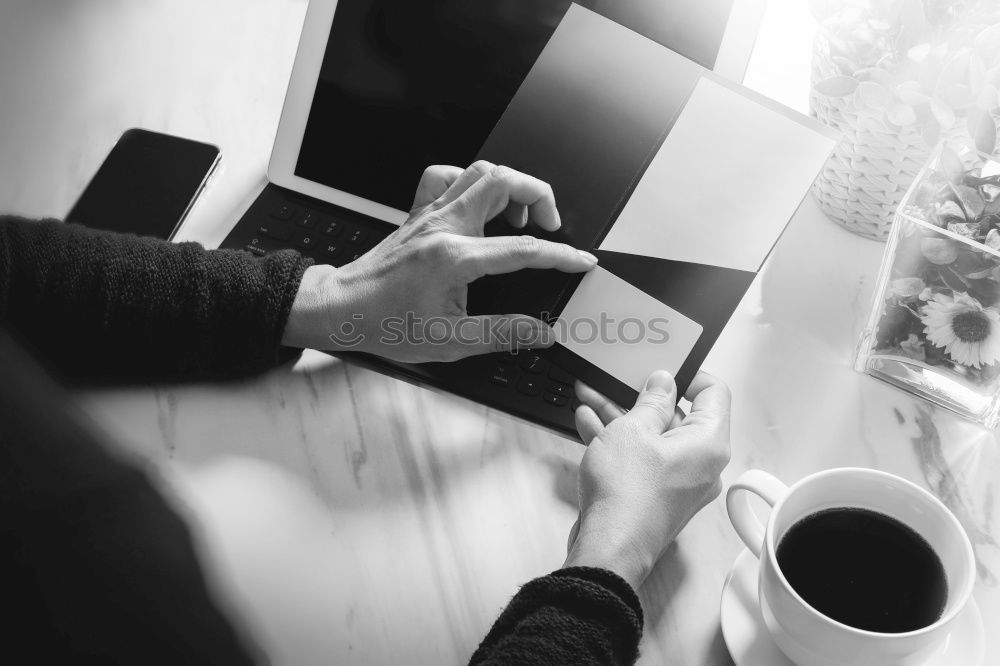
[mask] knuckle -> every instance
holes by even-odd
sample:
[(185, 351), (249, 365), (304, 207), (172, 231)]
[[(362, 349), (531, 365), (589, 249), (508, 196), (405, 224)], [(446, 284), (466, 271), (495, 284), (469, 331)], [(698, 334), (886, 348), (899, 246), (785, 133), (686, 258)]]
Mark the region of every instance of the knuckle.
[(506, 180), (514, 173), (512, 169), (503, 165), (493, 165), (489, 172), (489, 176), (495, 180)]
[(539, 240), (533, 236), (527, 235), (515, 236), (511, 242), (512, 249), (515, 255), (520, 256), (531, 256), (535, 254), (540, 250), (541, 244)]
[(469, 170), (470, 170), (480, 175), (484, 175), (490, 172), (495, 166), (494, 164), (486, 160), (478, 160), (469, 165)]
[(666, 399), (659, 399), (658, 397), (649, 395), (644, 395), (636, 402), (638, 406), (653, 412), (658, 417), (668, 422), (672, 419), (674, 414), (673, 407)]
[(433, 260), (448, 264), (456, 263), (462, 257), (462, 250), (460, 245), (457, 241), (451, 234), (441, 233), (435, 233), (430, 238), (427, 244), (428, 249), (428, 253)]

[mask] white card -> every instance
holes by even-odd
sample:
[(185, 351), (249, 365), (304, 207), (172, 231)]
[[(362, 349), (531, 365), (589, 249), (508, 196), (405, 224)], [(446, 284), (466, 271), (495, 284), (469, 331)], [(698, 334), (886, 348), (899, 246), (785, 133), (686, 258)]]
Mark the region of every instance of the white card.
[(557, 339), (567, 348), (634, 389), (640, 390), (649, 374), (655, 370), (664, 369), (676, 375), (701, 334), (703, 327), (620, 278), (598, 266), (585, 276), (555, 324)]
[(795, 119), (794, 112), (769, 108), (711, 79), (702, 77), (600, 248), (606, 250), (756, 272), (805, 195), (836, 141)]

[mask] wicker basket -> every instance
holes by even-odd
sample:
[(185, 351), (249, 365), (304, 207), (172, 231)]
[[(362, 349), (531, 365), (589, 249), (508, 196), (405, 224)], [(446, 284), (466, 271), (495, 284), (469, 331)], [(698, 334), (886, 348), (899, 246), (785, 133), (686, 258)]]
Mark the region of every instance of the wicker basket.
[[(887, 238), (896, 208), (920, 169), (930, 156), (933, 147), (924, 140), (918, 124), (898, 126), (888, 120), (885, 109), (865, 103), (858, 91), (840, 96), (824, 94), (816, 90), (816, 84), (840, 73), (832, 61), (825, 36), (821, 32), (816, 39), (812, 65), (812, 87), (810, 93), (811, 114), (825, 124), (841, 132), (842, 138), (813, 185), (812, 192), (826, 215), (852, 232), (881, 241)], [(958, 118), (953, 127), (941, 134), (941, 138), (953, 144), (962, 144), (973, 147), (974, 143), (968, 132), (964, 118)]]

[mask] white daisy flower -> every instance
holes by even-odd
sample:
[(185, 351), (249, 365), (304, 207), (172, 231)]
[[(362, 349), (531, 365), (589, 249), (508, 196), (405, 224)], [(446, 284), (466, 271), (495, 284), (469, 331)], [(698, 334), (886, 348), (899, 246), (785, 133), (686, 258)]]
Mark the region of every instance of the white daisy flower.
[(996, 363), (1000, 358), (1000, 312), (994, 307), (983, 307), (979, 301), (965, 293), (956, 292), (954, 297), (943, 294), (937, 294), (923, 306), (921, 318), (927, 338), (937, 347), (943, 347), (946, 353), (957, 363), (976, 368)]

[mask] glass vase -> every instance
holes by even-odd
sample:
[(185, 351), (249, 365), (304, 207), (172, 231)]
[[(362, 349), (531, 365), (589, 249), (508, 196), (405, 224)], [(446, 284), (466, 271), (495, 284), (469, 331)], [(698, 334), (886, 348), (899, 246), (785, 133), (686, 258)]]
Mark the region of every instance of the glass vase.
[(940, 144), (917, 175), (895, 213), (875, 290), (874, 305), (858, 347), (856, 369), (994, 429), (1000, 422), (1000, 157), (977, 152), (966, 146)]

